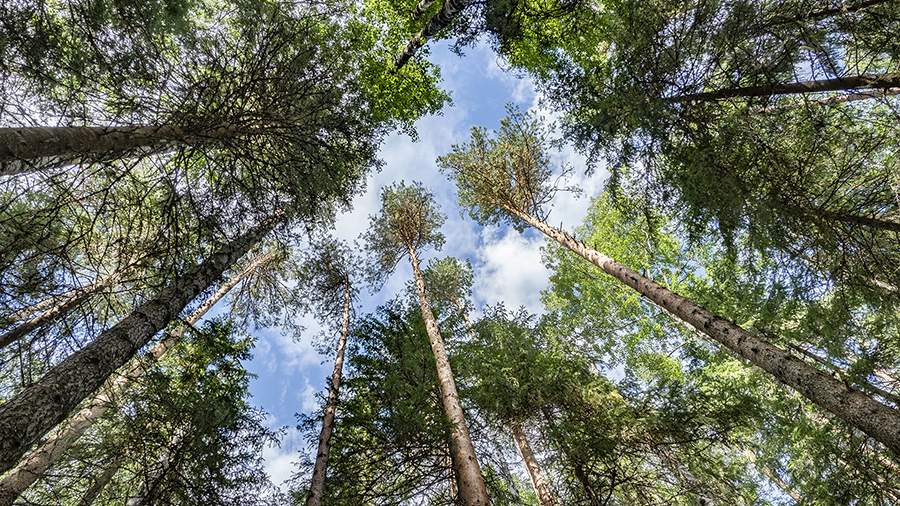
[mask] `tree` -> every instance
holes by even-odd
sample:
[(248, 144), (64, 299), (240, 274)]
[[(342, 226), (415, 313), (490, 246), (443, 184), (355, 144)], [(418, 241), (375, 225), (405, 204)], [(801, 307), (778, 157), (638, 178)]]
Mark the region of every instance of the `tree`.
[(99, 336), (90, 344), (55, 367), (36, 383), (28, 387), (0, 408), (0, 462), (4, 471), (10, 469), (33, 443), (55, 425), (63, 421), (71, 410), (106, 381), (116, 369), (122, 366), (161, 329), (177, 316), (191, 300), (206, 289), (286, 217), (281, 213), (266, 219), (213, 254), (203, 263), (188, 271), (154, 297), (138, 307), (127, 317)]
[(469, 433), (446, 350), (427, 297), (426, 288), (418, 256), (422, 249), (428, 246), (440, 246), (444, 239), (438, 230), (444, 219), (434, 205), (433, 198), (420, 184), (409, 186), (401, 183), (382, 189), (382, 213), (372, 218), (365, 240), (371, 261), (370, 266), (370, 278), (376, 281), (383, 278), (393, 270), (404, 255), (408, 255), (416, 284), (420, 308), (435, 359), (444, 411), (453, 428), (451, 438), (451, 453), (461, 499), (467, 505), (485, 505), (489, 502), (487, 490)]
[(50, 437), (27, 455), (0, 480), (0, 504), (11, 503), (46, 472), (54, 463), (58, 461), (73, 443), (114, 405), (114, 400), (126, 392), (130, 383), (140, 378), (150, 365), (161, 358), (180, 341), (185, 331), (185, 325), (190, 326), (197, 324), (201, 318), (239, 283), (259, 270), (266, 268), (276, 257), (276, 250), (271, 250), (264, 254), (259, 254), (225, 282), (187, 317), (184, 324), (169, 332), (167, 336), (152, 347), (142, 360), (133, 359), (120, 374), (111, 378), (101, 389), (101, 393), (88, 401), (86, 406), (69, 419)]
[(508, 219), (517, 227), (531, 226), (590, 262), (606, 273), (639, 293), (687, 324), (757, 366), (767, 371), (779, 381), (801, 393), (817, 405), (878, 440), (895, 453), (900, 454), (900, 412), (883, 404), (804, 362), (768, 341), (713, 313), (691, 300), (679, 295), (546, 223), (543, 206), (552, 199), (555, 191), (550, 182), (551, 172), (541, 131), (536, 122), (520, 116), (505, 119), (495, 138), (490, 138), (483, 129), (473, 129), (470, 144), (455, 147), (452, 153), (441, 158), (439, 162), (457, 184), (461, 203), (470, 209), (473, 217), (483, 223)]
[(332, 239), (326, 238), (314, 244), (312, 253), (308, 255), (301, 267), (299, 283), (306, 286), (307, 306), (313, 308), (318, 317), (330, 324), (339, 318), (341, 322), (336, 347), (334, 365), (328, 388), (328, 392), (309, 491), (306, 502), (307, 506), (317, 506), (323, 503), (331, 437), (333, 433), (346, 347), (349, 333), (352, 308), (353, 288), (351, 282), (351, 269), (354, 262), (352, 253), (346, 246)]

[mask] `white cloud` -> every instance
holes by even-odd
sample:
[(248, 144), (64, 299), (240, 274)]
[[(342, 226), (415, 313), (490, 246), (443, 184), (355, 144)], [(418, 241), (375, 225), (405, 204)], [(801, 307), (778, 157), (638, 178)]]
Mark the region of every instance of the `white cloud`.
[(310, 414), (319, 409), (319, 404), (316, 395), (319, 391), (307, 380), (303, 389), (299, 394), (298, 398), (302, 412), (305, 414)]
[(263, 457), (265, 464), (264, 469), (271, 480), (275, 485), (280, 486), (286, 481), (290, 479), (293, 472), (294, 464), (297, 457), (296, 452), (285, 449), (287, 448), (276, 446), (268, 446), (263, 451)]
[(542, 263), (540, 249), (544, 242), (543, 238), (533, 235), (527, 237), (510, 228), (501, 234), (497, 229), (487, 229), (483, 230), (484, 242), (482, 249), (478, 252), (475, 270), (475, 295), (479, 303), (490, 305), (502, 302), (512, 310), (524, 305), (531, 313), (539, 313), (543, 310), (540, 300), (540, 292), (547, 286), (549, 272)]

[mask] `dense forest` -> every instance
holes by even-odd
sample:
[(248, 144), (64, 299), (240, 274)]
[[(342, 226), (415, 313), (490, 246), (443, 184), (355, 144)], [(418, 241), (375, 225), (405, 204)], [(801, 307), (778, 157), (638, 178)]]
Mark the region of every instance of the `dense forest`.
[[(900, 0), (0, 0), (0, 505), (664, 505), (900, 505)], [(443, 178), (400, 179), (381, 155), (389, 137), (420, 154), (422, 119), (442, 117), (455, 100), (446, 83), (458, 68), (433, 55), (442, 46), (456, 62), (485, 50), (507, 77), (533, 85), (536, 105), (521, 108), (511, 96), (503, 119), (490, 125), (468, 121), (465, 134), (420, 164), (435, 164)], [(548, 281), (534, 294), (538, 309), (486, 297), (475, 250), (456, 255), (447, 215), (461, 210), (469, 226), (537, 240)], [(329, 373), (312, 412), (292, 404), (293, 426), (280, 427), (251, 391), (264, 328), (289, 340), (314, 339)], [(307, 448), (293, 449), (290, 480), (274, 481), (265, 456), (290, 429), (302, 436)], [(368, 190), (378, 196), (363, 233), (348, 239), (335, 226)], [(586, 202), (576, 226), (564, 224), (553, 210), (564, 193)], [(507, 268), (526, 277), (524, 253), (513, 252)], [(603, 181), (596, 191), (581, 184), (587, 176)], [(572, 165), (559, 154), (574, 151), (583, 163)], [(438, 195), (451, 194), (456, 209), (441, 205)], [(391, 182), (371, 188), (374, 173)]]

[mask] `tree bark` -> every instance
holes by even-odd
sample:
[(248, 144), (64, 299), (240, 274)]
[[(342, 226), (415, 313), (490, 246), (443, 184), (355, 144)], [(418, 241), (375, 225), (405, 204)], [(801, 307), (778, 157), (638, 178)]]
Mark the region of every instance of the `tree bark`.
[(453, 428), (451, 435), (451, 455), (457, 479), (459, 495), (463, 506), (486, 506), (490, 504), (487, 490), (466, 423), (463, 410), (460, 404), (458, 394), (450, 364), (443, 341), (426, 295), (424, 279), (416, 252), (409, 244), (408, 250), (417, 288), (420, 307), (435, 360), (442, 402), (444, 411)]
[(817, 21), (841, 14), (847, 14), (855, 12), (887, 2), (888, 0), (865, 0), (849, 5), (843, 4), (839, 6), (827, 8), (788, 18), (777, 18), (766, 25), (772, 27), (792, 23), (806, 21)]
[(92, 483), (79, 502), (77, 506), (91, 506), (96, 500), (121, 467), (124, 460), (124, 454), (119, 453), (115, 458)]
[(84, 159), (90, 161), (106, 155), (122, 156), (133, 150), (140, 149), (155, 151), (174, 144), (196, 144), (211, 140), (224, 140), (237, 134), (239, 130), (234, 126), (207, 128), (198, 128), (161, 125), (157, 126), (90, 127), (48, 127), (0, 128), (0, 176), (8, 176), (50, 169)]
[(417, 4), (413, 10), (411, 14), (411, 20), (415, 21), (422, 17), (431, 7), (437, 0), (420, 0)]
[(559, 503), (551, 490), (549, 483), (532, 450), (524, 431), (519, 423), (510, 423), (510, 429), (525, 464), (535, 492), (541, 506), (555, 506)]
[(746, 360), (768, 372), (780, 382), (792, 388), (820, 407), (879, 441), (896, 454), (900, 456), (900, 411), (893, 409), (850, 387), (780, 348), (713, 313), (696, 303), (671, 291), (638, 273), (620, 264), (538, 219), (507, 206), (506, 211), (519, 218), (637, 292)]
[(306, 506), (319, 506), (323, 503), (325, 483), (331, 436), (333, 431), (343, 367), (345, 349), (349, 331), (351, 296), (351, 289), (349, 277), (345, 272), (344, 281), (343, 316), (341, 333), (337, 344), (336, 355), (326, 405), (324, 411), (323, 423), (319, 437), (315, 463), (310, 486), (310, 492), (306, 502)]
[(176, 435), (170, 446), (164, 449), (157, 462), (156, 466), (146, 472), (137, 492), (127, 499), (126, 506), (144, 506), (154, 503), (154, 497), (161, 481), (169, 471), (173, 463), (173, 458), (177, 457), (184, 438), (184, 433)]
[(64, 317), (98, 292), (114, 283), (117, 278), (115, 274), (76, 291), (70, 295), (66, 299), (51, 307), (39, 315), (14, 327), (0, 336), (0, 350), (14, 343), (34, 330), (56, 319)]
[(425, 27), (412, 37), (409, 40), (403, 50), (395, 59), (395, 70), (400, 70), (429, 39), (434, 37), (450, 26), (458, 14), (469, 4), (471, 0), (444, 0), (441, 10), (429, 19)]
[(9, 470), (33, 444), (53, 427), (64, 420), (77, 405), (98, 388), (118, 369), (134, 356), (136, 352), (180, 313), (188, 303), (205, 290), (284, 218), (284, 214), (279, 211), (220, 249), (202, 263), (176, 279), (153, 298), (137, 307), (131, 314), (100, 335), (89, 344), (54, 367), (37, 382), (27, 387), (0, 407), (0, 473)]
[[(841, 375), (845, 373), (839, 366), (820, 356), (816, 353), (806, 349), (804, 347), (795, 345), (789, 345), (789, 348), (795, 350), (802, 355), (807, 357), (826, 368), (836, 373)], [(900, 397), (877, 386), (864, 381), (856, 381), (854, 382), (860, 389), (869, 391), (870, 393), (881, 397), (885, 400), (893, 403), (900, 407)]]
[(895, 73), (876, 76), (853, 76), (821, 80), (815, 80), (791, 83), (779, 83), (756, 86), (739, 87), (699, 93), (680, 95), (666, 98), (665, 101), (678, 103), (696, 101), (710, 101), (731, 98), (743, 98), (812, 93), (861, 89), (887, 89), (900, 87), (900, 74)]
[[(81, 410), (72, 417), (53, 435), (23, 458), (15, 467), (0, 480), (0, 506), (10, 505), (32, 484), (36, 481), (54, 464), (59, 460), (73, 443), (77, 441), (94, 422), (102, 417), (114, 404), (114, 400), (126, 391), (130, 383), (141, 376), (147, 369), (147, 363), (134, 358), (121, 373), (110, 379), (97, 395)], [(188, 325), (192, 325), (199, 321), (208, 311), (244, 278), (270, 260), (273, 254), (259, 256), (244, 269), (224, 283), (185, 320)], [(145, 356), (147, 362), (154, 363), (178, 343), (186, 328), (182, 325), (172, 331), (162, 340), (151, 348)]]

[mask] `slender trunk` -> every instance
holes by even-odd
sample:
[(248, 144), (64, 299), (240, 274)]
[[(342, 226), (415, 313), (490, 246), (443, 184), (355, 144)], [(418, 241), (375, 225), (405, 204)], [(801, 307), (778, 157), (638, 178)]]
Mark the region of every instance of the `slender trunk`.
[(745, 330), (739, 326), (713, 313), (696, 303), (669, 290), (640, 274), (589, 248), (583, 243), (531, 216), (511, 208), (505, 208), (511, 213), (598, 267), (605, 272), (748, 361), (768, 372), (782, 383), (792, 388), (820, 407), (881, 442), (893, 452), (900, 455), (900, 412), (877, 401), (799, 359), (792, 354)]
[(327, 465), (329, 455), (330, 439), (333, 432), (343, 366), (345, 349), (349, 331), (351, 296), (351, 289), (349, 277), (345, 272), (344, 277), (344, 294), (342, 327), (337, 346), (336, 355), (326, 405), (324, 411), (323, 424), (320, 433), (315, 463), (310, 486), (310, 492), (306, 502), (306, 506), (319, 506), (323, 503)]
[(445, 460), (445, 465), (448, 470), (449, 480), (449, 485), (450, 497), (454, 505), (459, 504), (459, 496), (457, 486), (457, 480), (453, 465), (451, 446), (450, 441), (447, 444), (447, 452)]
[(761, 471), (764, 476), (773, 484), (784, 493), (790, 496), (797, 504), (801, 504), (803, 500), (802, 496), (788, 483), (783, 480), (778, 474), (770, 469), (766, 466), (757, 466), (757, 469)]
[(875, 218), (845, 213), (835, 212), (818, 209), (814, 209), (808, 212), (824, 219), (842, 222), (848, 224), (896, 232), (900, 232), (900, 222), (884, 219)]
[(853, 76), (821, 80), (815, 80), (790, 83), (779, 83), (764, 85), (731, 88), (707, 92), (679, 95), (666, 98), (668, 102), (710, 101), (740, 97), (744, 98), (796, 94), (863, 89), (887, 89), (900, 87), (900, 74), (887, 74), (878, 76)]
[(61, 303), (84, 289), (84, 287), (71, 289), (61, 294), (51, 296), (32, 305), (15, 310), (7, 316), (3, 317), (1, 321), (0, 326), (4, 327), (8, 327), (27, 318), (39, 312), (44, 311), (52, 307)]
[(412, 37), (409, 40), (403, 50), (395, 59), (395, 70), (400, 70), (429, 39), (434, 37), (449, 27), (457, 16), (472, 0), (444, 0), (441, 10), (429, 19), (425, 27)]
[[(111, 378), (96, 396), (81, 410), (72, 417), (53, 435), (23, 458), (15, 467), (0, 480), (0, 506), (6, 506), (13, 503), (27, 488), (41, 477), (54, 464), (60, 459), (71, 445), (80, 438), (89, 427), (104, 415), (114, 404), (115, 399), (125, 392), (132, 381), (138, 378), (147, 370), (146, 363), (138, 359), (133, 359), (122, 372)], [(185, 320), (190, 325), (195, 324), (220, 300), (244, 278), (272, 258), (270, 254), (259, 256), (244, 269), (224, 283)], [(148, 362), (155, 362), (178, 343), (185, 330), (185, 326), (179, 326), (149, 350), (145, 357)]]
[(458, 394), (450, 364), (443, 341), (426, 295), (424, 279), (415, 250), (409, 245), (408, 250), (416, 284), (421, 311), (436, 363), (437, 375), (444, 412), (452, 426), (451, 441), (451, 455), (457, 479), (460, 498), (464, 506), (486, 506), (490, 503), (487, 490), (469, 433), (462, 408), (459, 401)]
[(184, 439), (184, 433), (176, 434), (171, 445), (164, 449), (158, 460), (156, 465), (145, 473), (138, 490), (135, 494), (128, 498), (125, 506), (142, 506), (155, 503), (154, 498), (161, 482), (172, 467), (173, 461), (177, 457)]
[(525, 464), (535, 492), (541, 506), (555, 506), (559, 503), (551, 491), (549, 483), (532, 450), (524, 431), (519, 423), (510, 423), (510, 429)]
[(766, 114), (771, 113), (790, 108), (795, 108), (807, 105), (827, 105), (843, 103), (848, 103), (866, 100), (884, 98), (894, 96), (900, 94), (900, 88), (891, 88), (888, 89), (842, 94), (821, 99), (787, 105), (783, 105), (777, 104), (759, 109), (755, 112)]
[(190, 301), (205, 290), (284, 218), (284, 213), (276, 213), (226, 245), (201, 264), (176, 279), (153, 298), (139, 306), (128, 316), (100, 335), (90, 343), (54, 367), (38, 381), (27, 387), (0, 407), (0, 473), (9, 470), (33, 444), (53, 427), (63, 421), (72, 410), (89, 395), (94, 392), (118, 369), (134, 356), (136, 352), (178, 315)]
[(118, 276), (112, 275), (76, 291), (60, 302), (38, 315), (14, 327), (0, 336), (0, 350), (16, 342), (36, 329), (57, 319), (64, 317), (98, 292), (114, 283)]
[(153, 152), (174, 144), (192, 145), (211, 140), (223, 140), (238, 134), (238, 128), (233, 126), (208, 128), (197, 128), (163, 125), (159, 126), (89, 127), (52, 127), (0, 128), (0, 176), (8, 176), (49, 169), (70, 163), (75, 163), (82, 159), (91, 160), (103, 159), (104, 155), (122, 156), (133, 150), (142, 149)]
[(92, 483), (80, 500), (77, 506), (91, 506), (97, 499), (102, 492), (118, 471), (124, 461), (124, 454), (120, 453), (115, 458)]

